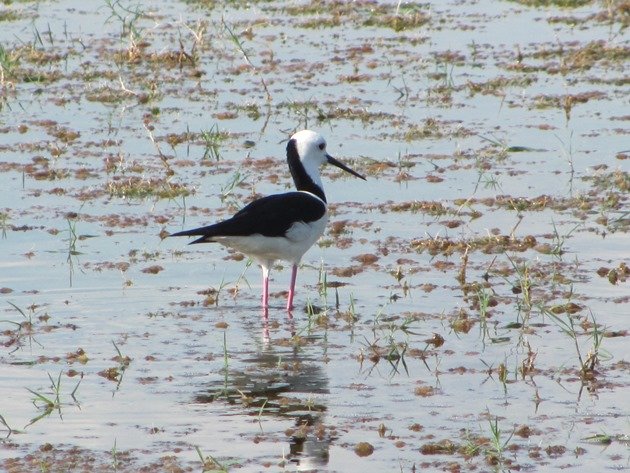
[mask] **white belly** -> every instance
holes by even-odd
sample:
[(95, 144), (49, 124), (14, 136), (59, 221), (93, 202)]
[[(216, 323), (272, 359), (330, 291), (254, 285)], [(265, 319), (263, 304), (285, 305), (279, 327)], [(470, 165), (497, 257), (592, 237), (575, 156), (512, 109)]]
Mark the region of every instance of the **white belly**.
[(213, 237), (213, 240), (247, 255), (259, 261), (265, 266), (276, 260), (282, 260), (297, 264), (306, 252), (320, 237), (324, 233), (328, 218), (327, 212), (318, 220), (309, 223), (301, 222), (294, 223), (283, 237), (270, 237), (259, 234), (244, 236), (229, 236)]

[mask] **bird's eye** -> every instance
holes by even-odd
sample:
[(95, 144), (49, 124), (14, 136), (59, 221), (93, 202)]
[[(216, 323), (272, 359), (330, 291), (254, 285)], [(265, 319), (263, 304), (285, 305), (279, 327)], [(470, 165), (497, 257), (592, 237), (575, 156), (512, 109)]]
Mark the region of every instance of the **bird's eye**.
[(321, 143), (318, 145), (319, 149), (323, 151), (324, 150), (326, 146), (325, 143)]

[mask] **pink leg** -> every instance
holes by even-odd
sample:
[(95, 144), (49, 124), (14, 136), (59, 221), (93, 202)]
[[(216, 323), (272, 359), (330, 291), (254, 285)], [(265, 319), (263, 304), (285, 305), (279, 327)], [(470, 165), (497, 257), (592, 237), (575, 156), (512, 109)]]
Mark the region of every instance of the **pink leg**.
[(292, 272), (290, 285), (287, 304), (287, 311), (290, 312), (294, 308), (293, 303), (294, 296), (295, 292), (295, 286), (297, 274), (297, 270), (298, 268), (297, 264), (294, 264), (292, 268)]

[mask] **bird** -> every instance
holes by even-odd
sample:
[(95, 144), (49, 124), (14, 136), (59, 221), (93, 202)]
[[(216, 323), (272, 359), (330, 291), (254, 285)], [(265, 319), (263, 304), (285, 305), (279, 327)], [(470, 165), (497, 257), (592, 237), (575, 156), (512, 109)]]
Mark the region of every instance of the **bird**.
[(269, 297), (269, 276), (271, 268), (276, 260), (286, 261), (292, 264), (292, 269), (286, 309), (290, 316), (293, 306), (298, 266), (303, 256), (324, 232), (328, 221), (327, 201), (320, 175), (320, 166), (330, 164), (366, 181), (365, 177), (328, 154), (326, 141), (322, 135), (314, 131), (306, 129), (294, 133), (287, 142), (286, 155), (289, 170), (297, 190), (285, 193), (269, 195), (252, 201), (230, 218), (211, 225), (174, 233), (168, 236), (198, 236), (191, 244), (217, 242), (240, 252), (257, 261), (261, 267), (263, 280), (262, 295), (263, 317), (268, 317)]

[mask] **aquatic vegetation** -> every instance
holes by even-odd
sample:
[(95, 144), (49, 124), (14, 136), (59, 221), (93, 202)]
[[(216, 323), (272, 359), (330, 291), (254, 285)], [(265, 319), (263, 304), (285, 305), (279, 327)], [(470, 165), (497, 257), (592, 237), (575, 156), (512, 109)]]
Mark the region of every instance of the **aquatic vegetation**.
[(220, 148), (222, 144), (229, 136), (229, 134), (225, 132), (221, 132), (216, 124), (213, 127), (206, 131), (202, 131), (200, 134), (205, 150), (202, 159), (212, 159), (218, 161), (221, 159)]
[(536, 7), (547, 7), (554, 6), (564, 8), (575, 8), (591, 3), (591, 0), (510, 0), (524, 5)]
[(114, 176), (107, 184), (106, 189), (110, 196), (119, 198), (138, 199), (144, 199), (150, 197), (154, 197), (162, 199), (174, 199), (180, 197), (185, 197), (191, 195), (192, 191), (184, 184), (174, 183), (168, 180), (159, 178), (146, 178), (138, 176)]

